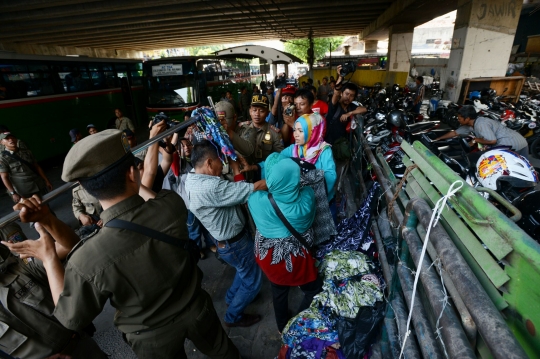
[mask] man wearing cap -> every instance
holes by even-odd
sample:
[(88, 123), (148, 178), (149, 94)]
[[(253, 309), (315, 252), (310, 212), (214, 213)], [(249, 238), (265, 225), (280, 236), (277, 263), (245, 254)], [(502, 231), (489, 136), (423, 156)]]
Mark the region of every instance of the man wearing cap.
[[(156, 194), (140, 186), (140, 175), (134, 164), (134, 158), (124, 134), (117, 130), (105, 130), (82, 140), (71, 149), (65, 159), (62, 178), (66, 182), (76, 181), (100, 202), (104, 210), (101, 215), (104, 227), (96, 234), (88, 238), (71, 251), (65, 268), (52, 250), (52, 238), (44, 236), (37, 241), (27, 241), (25, 248), (17, 248), (18, 253), (29, 255), (42, 260), (47, 273), (55, 308), (54, 315), (66, 328), (75, 329), (86, 326), (101, 312), (108, 299), (117, 310), (114, 322), (140, 359), (186, 358), (183, 346), (186, 338), (190, 339), (202, 353), (212, 358), (239, 358), (238, 350), (224, 332), (209, 295), (201, 287), (202, 273), (196, 264), (186, 229), (187, 211), (183, 200), (175, 192), (163, 190)], [(58, 242), (57, 234), (50, 233)]]
[(82, 139), (82, 135), (80, 133), (78, 129), (74, 128), (69, 131), (69, 136), (70, 134), (71, 141), (73, 145), (75, 144)]
[(116, 117), (115, 126), (118, 130), (122, 131), (126, 129), (130, 129), (131, 131), (135, 131), (135, 128), (132, 121), (128, 118), (124, 116), (123, 115), (122, 111), (118, 108), (116, 109), (115, 110), (115, 115)]
[[(268, 98), (262, 94), (252, 95), (252, 100), (249, 112), (252, 120), (249, 124), (243, 124), (240, 136), (248, 140), (255, 140), (253, 144), (254, 150), (253, 155), (248, 158), (248, 160), (251, 164), (263, 161), (273, 152), (281, 152), (284, 148), (282, 138), (279, 130), (274, 127), (269, 125), (266, 121), (269, 112), (268, 103)], [(251, 131), (255, 132), (254, 138)]]
[(329, 85), (328, 84), (328, 77), (324, 76), (322, 80), (322, 84), (321, 85), (319, 81), (319, 86), (317, 90), (317, 99), (322, 101), (327, 102), (328, 96), (328, 94), (331, 90)]
[(18, 148), (17, 144), (18, 142), (14, 135), (8, 132), (0, 134), (0, 143), (5, 147), (0, 156), (0, 175), (5, 186), (14, 202), (18, 202), (21, 197), (27, 198), (35, 194), (42, 196), (49, 191), (52, 190), (52, 186), (42, 169), (37, 162), (29, 149)]
[(88, 131), (90, 135), (92, 135), (98, 132), (98, 131), (95, 125), (93, 124), (89, 124), (87, 127), (87, 131)]

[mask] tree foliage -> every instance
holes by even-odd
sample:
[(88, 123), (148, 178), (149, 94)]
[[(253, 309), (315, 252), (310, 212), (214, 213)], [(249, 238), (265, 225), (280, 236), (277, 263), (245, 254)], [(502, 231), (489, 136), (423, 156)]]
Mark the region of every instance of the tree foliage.
[[(341, 45), (345, 37), (333, 37), (329, 38), (313, 38), (314, 46), (314, 56), (315, 60), (322, 59), (325, 55), (326, 52), (333, 51), (340, 45)], [(307, 62), (307, 51), (309, 47), (309, 39), (304, 39), (290, 40), (285, 43), (285, 51), (294, 55)]]

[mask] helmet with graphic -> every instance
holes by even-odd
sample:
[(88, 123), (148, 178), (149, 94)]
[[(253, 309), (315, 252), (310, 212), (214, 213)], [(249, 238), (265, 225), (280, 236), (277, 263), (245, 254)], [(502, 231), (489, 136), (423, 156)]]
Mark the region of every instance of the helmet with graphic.
[(514, 111), (506, 109), (501, 115), (501, 121), (509, 121), (507, 120), (515, 121), (516, 118), (515, 113)]
[(539, 182), (538, 174), (527, 159), (510, 150), (500, 149), (496, 149), (485, 152), (479, 159), (476, 166), (476, 176), (478, 180), (483, 187), (489, 188), (494, 190), (498, 190), (498, 182), (504, 181), (512, 183), (512, 187), (522, 188), (533, 187)]

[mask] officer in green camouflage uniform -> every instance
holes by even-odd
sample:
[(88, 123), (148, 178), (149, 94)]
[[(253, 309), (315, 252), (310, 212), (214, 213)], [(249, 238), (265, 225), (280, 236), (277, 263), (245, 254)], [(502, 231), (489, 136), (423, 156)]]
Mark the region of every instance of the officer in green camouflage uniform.
[(35, 194), (43, 195), (52, 189), (52, 186), (34, 157), (30, 150), (17, 147), (17, 139), (10, 132), (0, 134), (0, 142), (5, 146), (5, 150), (0, 153), (0, 175), (3, 182), (14, 202), (18, 202), (21, 197), (27, 198)]
[[(65, 182), (77, 181), (92, 195), (98, 198), (105, 210), (100, 214), (104, 226), (98, 233), (83, 241), (69, 253), (65, 269), (50, 252), (50, 237), (27, 244), (27, 249), (11, 244), (11, 249), (21, 253), (26, 251), (43, 260), (56, 304), (54, 315), (68, 328), (77, 329), (89, 324), (101, 312), (108, 299), (117, 310), (114, 322), (140, 359), (158, 359), (187, 358), (183, 348), (185, 339), (190, 339), (201, 352), (211, 358), (240, 359), (238, 351), (223, 329), (208, 293), (201, 288), (202, 274), (191, 251), (179, 247), (189, 242), (186, 224), (187, 212), (184, 202), (176, 192), (163, 190), (156, 194), (140, 186), (140, 175), (134, 166), (134, 157), (122, 131), (106, 130), (85, 138), (72, 147), (65, 160), (62, 177)], [(174, 238), (176, 245), (164, 242), (156, 235), (149, 236), (133, 229), (112, 227), (115, 219), (148, 228)]]
[[(48, 282), (46, 270), (38, 259), (28, 260), (14, 256), (6, 246), (0, 244), (0, 300), (3, 310), (0, 311), (0, 349), (16, 358), (33, 359), (43, 359), (58, 353), (62, 353), (80, 359), (106, 359), (107, 357), (99, 348), (95, 342), (83, 332), (78, 333), (63, 327), (53, 314), (55, 308)], [(4, 242), (20, 242), (27, 239), (21, 228), (15, 222), (0, 228), (0, 239)], [(63, 259), (72, 245), (60, 242), (66, 245), (66, 250), (57, 254)], [(42, 208), (49, 213), (46, 206)]]

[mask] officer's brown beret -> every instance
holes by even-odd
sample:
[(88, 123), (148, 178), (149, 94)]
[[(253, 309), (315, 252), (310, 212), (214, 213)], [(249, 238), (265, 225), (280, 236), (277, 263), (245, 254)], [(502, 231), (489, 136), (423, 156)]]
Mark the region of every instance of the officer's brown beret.
[(116, 130), (104, 130), (81, 140), (73, 146), (65, 158), (62, 175), (62, 179), (66, 182), (70, 182), (82, 179), (87, 179), (95, 177), (103, 173), (117, 165), (128, 155), (132, 155), (129, 144), (125, 135), (122, 131)]

